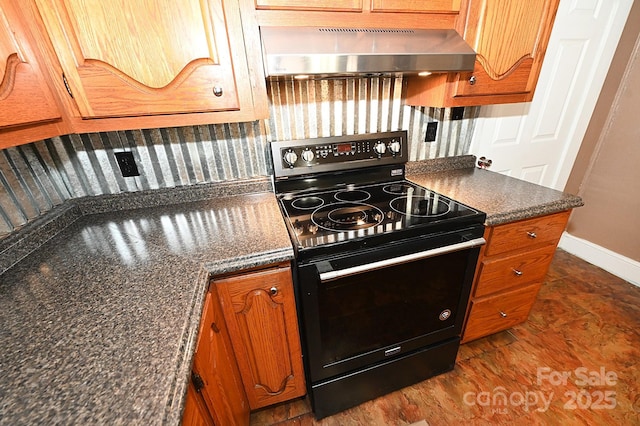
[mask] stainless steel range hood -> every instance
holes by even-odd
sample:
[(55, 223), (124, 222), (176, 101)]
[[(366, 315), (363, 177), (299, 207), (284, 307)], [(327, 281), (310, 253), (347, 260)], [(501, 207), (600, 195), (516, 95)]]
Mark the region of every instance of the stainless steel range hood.
[(305, 76), (318, 78), (357, 75), (416, 74), (426, 72), (452, 72), (473, 70), (476, 53), (455, 30), (379, 29), (318, 28), (313, 27), (260, 27), (263, 55), (267, 77), (275, 78), (284, 77)]

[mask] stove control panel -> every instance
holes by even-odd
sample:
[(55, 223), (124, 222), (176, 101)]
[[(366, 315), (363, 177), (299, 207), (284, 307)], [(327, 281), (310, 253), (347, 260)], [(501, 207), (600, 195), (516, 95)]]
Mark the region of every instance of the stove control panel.
[(272, 152), (276, 176), (283, 176), (366, 167), (378, 164), (386, 164), (403, 163), (407, 161), (407, 135), (405, 131), (358, 135), (276, 142), (272, 143)]

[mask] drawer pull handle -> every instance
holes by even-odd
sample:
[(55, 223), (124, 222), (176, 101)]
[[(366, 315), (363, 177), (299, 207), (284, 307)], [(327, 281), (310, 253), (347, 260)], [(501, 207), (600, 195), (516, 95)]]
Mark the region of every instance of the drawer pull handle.
[(522, 276), (523, 274), (523, 272), (519, 270), (512, 268), (512, 270), (516, 276)]
[(537, 238), (537, 234), (534, 232), (527, 232), (527, 234), (530, 238), (534, 239)]
[(221, 97), (223, 94), (223, 88), (218, 86), (214, 86), (213, 88), (213, 92), (214, 96), (219, 97)]
[(278, 288), (274, 286), (270, 288), (270, 292), (271, 296), (276, 296), (278, 293)]
[(507, 313), (506, 313), (502, 311), (499, 312), (499, 313), (502, 318), (506, 318), (507, 317)]

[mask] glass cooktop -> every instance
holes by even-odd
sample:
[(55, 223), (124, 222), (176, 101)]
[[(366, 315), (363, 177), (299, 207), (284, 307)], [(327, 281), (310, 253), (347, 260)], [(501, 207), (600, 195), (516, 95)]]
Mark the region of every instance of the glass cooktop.
[(461, 220), (473, 219), (476, 223), (484, 221), (484, 214), (437, 193), (405, 180), (395, 182), (360, 185), (348, 185), (340, 189), (279, 194), (278, 198), (283, 210), (292, 240), (298, 249), (304, 249), (397, 232), (414, 235), (446, 229), (448, 223), (453, 225)]

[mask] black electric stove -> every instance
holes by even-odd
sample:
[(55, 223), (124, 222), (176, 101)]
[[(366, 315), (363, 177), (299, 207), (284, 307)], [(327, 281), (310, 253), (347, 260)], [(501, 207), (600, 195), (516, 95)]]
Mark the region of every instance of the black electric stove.
[(271, 144), (274, 166), (274, 187), (295, 251), (292, 270), (308, 394), (315, 417), (322, 418), (365, 401), (453, 369), (476, 264), (483, 239), (485, 214), (405, 179), (405, 165), (408, 155), (406, 131), (277, 142)]

